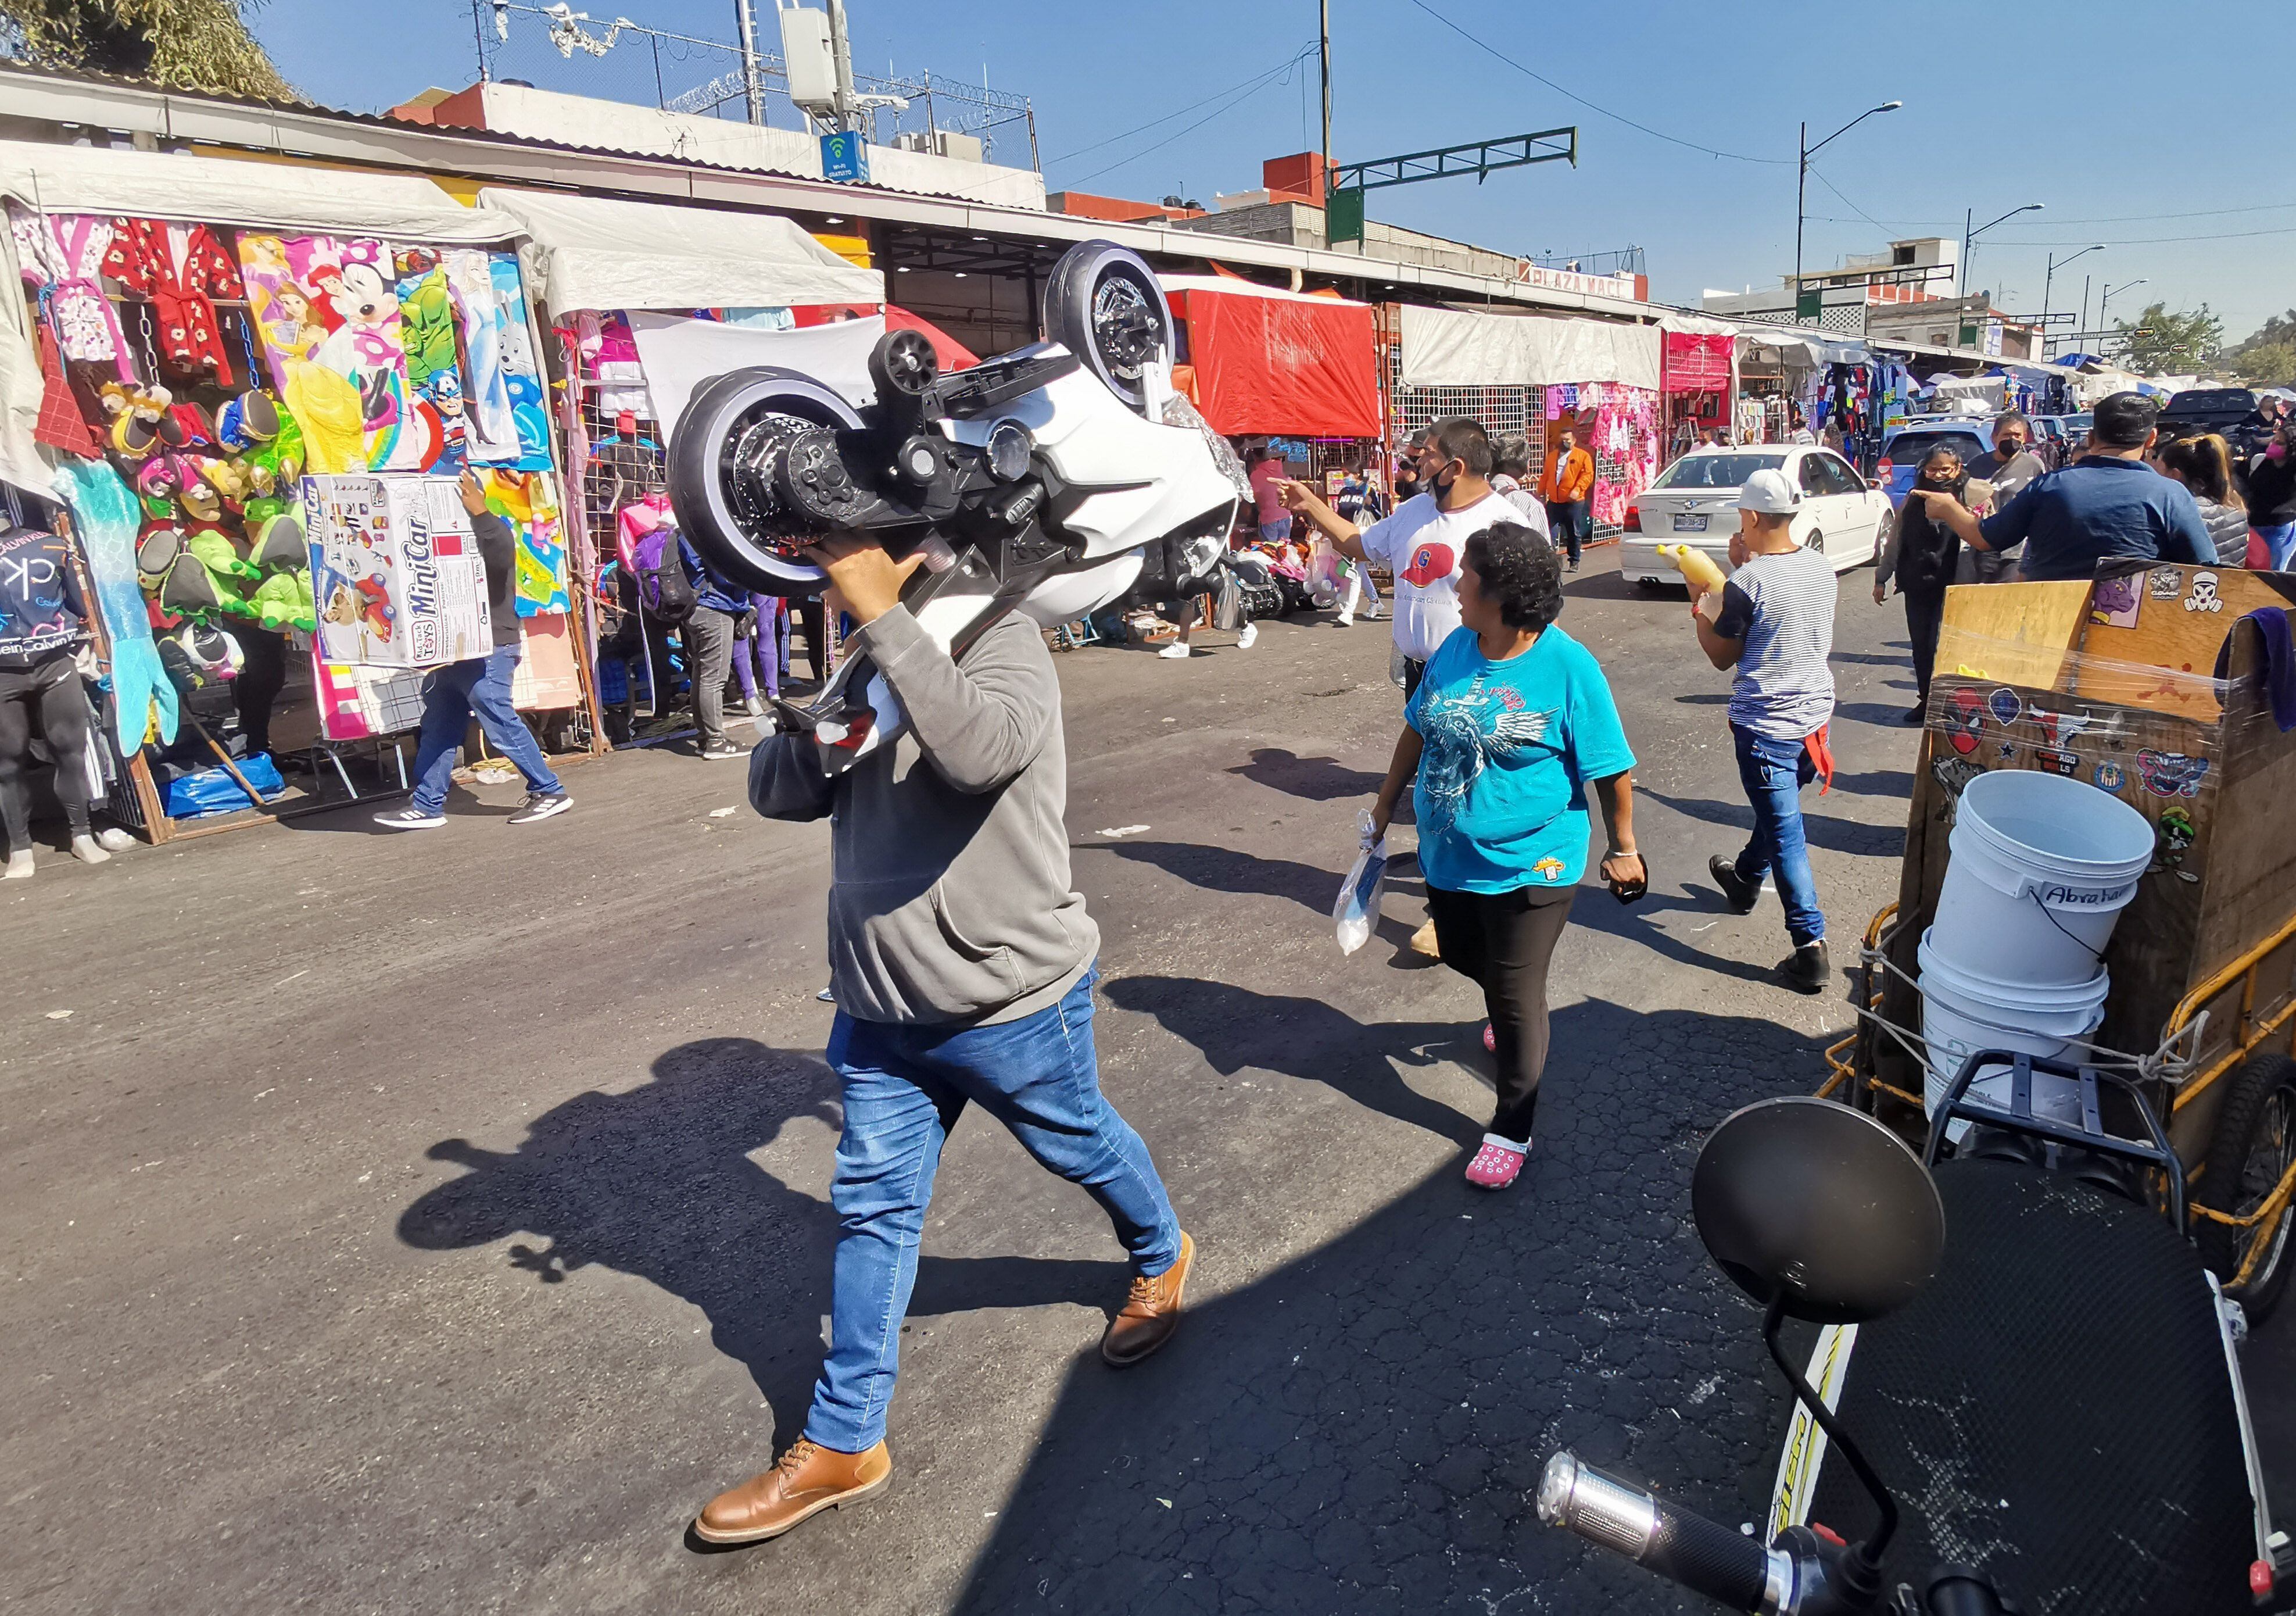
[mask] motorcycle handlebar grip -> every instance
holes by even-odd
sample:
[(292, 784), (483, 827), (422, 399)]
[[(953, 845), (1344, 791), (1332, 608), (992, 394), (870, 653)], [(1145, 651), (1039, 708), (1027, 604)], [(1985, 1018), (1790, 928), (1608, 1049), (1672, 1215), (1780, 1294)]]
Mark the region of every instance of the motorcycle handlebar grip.
[(1568, 1450), (1553, 1455), (1546, 1465), (1538, 1497), (1538, 1516), (1547, 1524), (1563, 1526), (1588, 1541), (1620, 1554), (1736, 1612), (1776, 1612), (1791, 1583), (1782, 1555), (1755, 1540), (1579, 1461)]

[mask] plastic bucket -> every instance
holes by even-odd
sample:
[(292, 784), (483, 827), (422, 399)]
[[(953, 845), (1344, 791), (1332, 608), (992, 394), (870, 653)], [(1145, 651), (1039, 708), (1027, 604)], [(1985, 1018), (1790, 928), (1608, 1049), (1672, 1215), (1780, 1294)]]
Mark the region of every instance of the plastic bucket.
[(1935, 951), (1964, 975), (1999, 985), (2078, 987), (2095, 978), (2114, 926), (2154, 855), (2155, 833), (2144, 816), (2107, 792), (2070, 778), (2029, 770), (2003, 770), (1980, 775), (1963, 790), (1949, 844), (1951, 857), (1931, 923)]
[[(2101, 970), (2088, 981), (2070, 987), (2038, 987), (1988, 981), (1965, 973), (1936, 952), (1933, 931), (1925, 933), (1917, 951), (1923, 1005), (1923, 1034), (1928, 1055), (1924, 1093), (1925, 1111), (1933, 1114), (1968, 1056), (1980, 1050), (1997, 1049), (2047, 1058), (2064, 1056), (2102, 1021), (2110, 978)], [(2033, 1110), (2038, 1116), (2079, 1123), (2079, 1086), (2071, 1080), (2037, 1072), (2033, 1079)], [(1970, 1091), (1980, 1099), (2006, 1108), (2010, 1100), (2006, 1072), (1998, 1077), (1980, 1077)]]

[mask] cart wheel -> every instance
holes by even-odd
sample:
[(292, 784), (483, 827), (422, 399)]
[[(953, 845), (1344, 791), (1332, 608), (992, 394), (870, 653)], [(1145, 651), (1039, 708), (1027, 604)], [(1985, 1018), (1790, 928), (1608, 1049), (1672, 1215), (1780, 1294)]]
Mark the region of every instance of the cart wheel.
[[(2296, 1161), (2296, 1061), (2279, 1055), (2254, 1059), (2234, 1072), (2195, 1197), (2196, 1202), (2218, 1210), (2245, 1214), (2261, 1204)], [(2285, 1207), (2272, 1223), (2243, 1230), (2202, 1219), (2195, 1219), (2200, 1252), (2253, 1322), (2261, 1323), (2278, 1302), (2290, 1277), (2291, 1212)], [(2230, 1284), (2252, 1245), (2263, 1247), (2248, 1281), (2235, 1289)]]

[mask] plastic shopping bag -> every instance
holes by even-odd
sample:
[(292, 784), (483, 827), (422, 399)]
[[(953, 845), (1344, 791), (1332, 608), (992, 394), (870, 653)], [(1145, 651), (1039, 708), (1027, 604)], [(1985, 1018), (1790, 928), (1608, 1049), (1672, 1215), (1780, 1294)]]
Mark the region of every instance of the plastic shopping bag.
[(1388, 858), (1384, 835), (1374, 838), (1371, 813), (1363, 810), (1359, 815), (1360, 850), (1334, 903), (1333, 913), (1339, 943), (1344, 955), (1351, 955), (1367, 940), (1378, 917)]
[(1335, 605), (1344, 594), (1346, 582), (1346, 563), (1327, 539), (1318, 536), (1314, 543), (1307, 573), (1308, 592), (1315, 605), (1320, 609)]

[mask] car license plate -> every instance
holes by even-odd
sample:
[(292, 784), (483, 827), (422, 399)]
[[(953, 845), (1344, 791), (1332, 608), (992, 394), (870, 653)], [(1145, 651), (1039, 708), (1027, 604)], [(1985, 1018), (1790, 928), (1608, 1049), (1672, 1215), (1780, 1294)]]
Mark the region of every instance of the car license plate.
[(1708, 529), (1709, 517), (1706, 513), (1695, 514), (1678, 514), (1673, 520), (1673, 530), (1678, 532), (1703, 532)]

